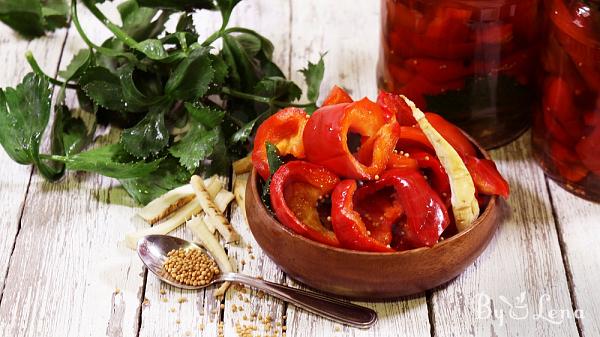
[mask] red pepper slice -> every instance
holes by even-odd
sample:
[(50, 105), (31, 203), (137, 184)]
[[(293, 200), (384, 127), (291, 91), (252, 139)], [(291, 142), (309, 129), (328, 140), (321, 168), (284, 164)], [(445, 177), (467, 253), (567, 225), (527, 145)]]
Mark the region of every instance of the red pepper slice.
[(546, 129), (553, 138), (558, 141), (564, 144), (573, 145), (577, 139), (571, 136), (560, 124), (553, 116), (551, 113), (546, 112), (542, 113), (544, 122)]
[(584, 179), (588, 175), (589, 171), (585, 166), (584, 167), (576, 154), (566, 147), (556, 142), (552, 142), (550, 148), (550, 154), (551, 158), (559, 172), (560, 175), (565, 179), (571, 182), (578, 182)]
[(473, 74), (474, 68), (472, 64), (466, 66), (464, 61), (456, 60), (447, 60), (431, 58), (410, 58), (404, 62), (407, 69), (409, 69), (432, 82), (441, 84), (458, 80)]
[(464, 156), (463, 160), (472, 178), (478, 193), (489, 195), (499, 195), (505, 198), (508, 198), (509, 192), (509, 185), (499, 172), (494, 162), (490, 160), (477, 158), (473, 156)]
[(381, 9), (388, 12), (386, 18), (388, 20), (388, 24), (386, 26), (392, 29), (396, 27), (404, 27), (412, 29), (418, 31), (423, 31), (426, 27), (426, 22), (421, 12), (417, 10), (399, 2), (386, 2), (386, 7)]
[(403, 214), (403, 210), (398, 200), (396, 200), (394, 188), (382, 189), (378, 191), (370, 191), (367, 189), (359, 188), (354, 195), (355, 207), (358, 212), (361, 216), (371, 237), (380, 242), (386, 245), (390, 245), (392, 241), (392, 230), (393, 226), (400, 218)]
[(575, 147), (575, 151), (583, 164), (588, 169), (598, 175), (600, 175), (600, 148), (598, 144), (600, 144), (600, 125), (591, 131), (591, 133), (584, 137), (579, 141)]
[(392, 153), (388, 162), (387, 169), (391, 169), (398, 168), (404, 169), (408, 168), (417, 169), (419, 168), (417, 161), (412, 158), (408, 157), (404, 156), (406, 155), (396, 153)]
[(384, 91), (380, 91), (377, 100), (377, 104), (379, 104), (382, 108), (386, 117), (386, 120), (390, 120), (390, 116), (395, 116), (399, 124), (403, 126), (413, 126), (417, 123), (412, 114), (411, 110), (403, 99), (399, 95)]
[(430, 179), (431, 186), (435, 189), (442, 198), (449, 198), (451, 194), (449, 179), (447, 174), (437, 157), (426, 152), (415, 150), (408, 150), (410, 157), (417, 162), (419, 168), (427, 172)]
[(472, 156), (476, 156), (477, 153), (473, 145), (460, 129), (439, 115), (434, 113), (426, 113), (425, 116), (430, 123), (451, 146), (456, 150), (459, 155), (463, 156), (467, 155)]
[(449, 216), (446, 208), (443, 202), (436, 192), (432, 189), (419, 170), (413, 169), (392, 169), (383, 173), (380, 179), (364, 186), (365, 192), (360, 192), (369, 194), (387, 187), (393, 187), (396, 191), (395, 196), (400, 203), (406, 216), (406, 221), (402, 229), (402, 240), (414, 248), (425, 246), (432, 246), (438, 241), (439, 237), (450, 222)]
[(384, 252), (392, 252), (395, 251), (385, 244), (377, 240), (370, 236), (360, 214), (354, 210), (354, 203), (353, 198), (357, 188), (357, 183), (353, 180), (342, 180), (335, 188), (332, 194), (332, 208), (331, 217), (334, 231), (342, 246), (346, 248), (363, 251)]
[(281, 166), (272, 177), (270, 185), (271, 204), (279, 221), (284, 225), (301, 235), (322, 243), (333, 246), (340, 246), (339, 242), (334, 232), (326, 228), (320, 219), (317, 207), (318, 201), (326, 194), (332, 191), (339, 181), (338, 177), (324, 167), (303, 161), (291, 161)]
[(426, 38), (443, 39), (447, 39), (450, 43), (453, 42), (465, 41), (469, 36), (469, 30), (468, 22), (472, 14), (471, 10), (458, 8), (451, 5), (451, 7), (445, 7), (442, 5), (437, 5), (435, 16), (427, 28), (425, 34)]
[(513, 36), (513, 29), (512, 24), (497, 24), (485, 24), (481, 27), (477, 27), (474, 32), (474, 40), (479, 44), (495, 45), (496, 44), (503, 44), (512, 40)]
[(323, 102), (322, 106), (332, 105), (342, 103), (352, 103), (353, 101), (349, 94), (343, 89), (340, 87), (336, 85), (334, 85), (328, 95)]
[(543, 110), (545, 114), (551, 114), (564, 128), (564, 129), (572, 138), (577, 139), (583, 134), (583, 124), (579, 118), (580, 114), (575, 105), (572, 92), (568, 83), (560, 77), (552, 77), (546, 80), (543, 102)]
[[(397, 127), (383, 127), (386, 125), (381, 107), (367, 98), (348, 104), (339, 104), (322, 107), (315, 111), (306, 125), (303, 137), (306, 156), (310, 162), (322, 165), (341, 176), (348, 178), (361, 179), (372, 179), (384, 170), (397, 138)], [(368, 144), (366, 148), (373, 149), (369, 157), (363, 154), (358, 159), (351, 153), (347, 143), (348, 135), (351, 132), (359, 134), (366, 140), (363, 144)], [(363, 149), (362, 153), (367, 150)]]
[(570, 120), (574, 118), (575, 110), (572, 93), (569, 84), (563, 79), (559, 77), (550, 77), (546, 81), (543, 104), (543, 109), (550, 112), (561, 122)]
[(396, 146), (396, 150), (403, 151), (417, 147), (431, 153), (436, 153), (433, 147), (426, 136), (418, 126), (413, 127), (404, 126), (400, 128), (400, 136)]
[[(592, 111), (589, 111), (583, 114), (583, 120), (585, 125), (587, 126), (596, 127), (600, 127), (600, 109), (596, 109)], [(598, 100), (596, 104), (600, 103)]]
[[(387, 163), (389, 161), (389, 157), (397, 142), (400, 132), (400, 127), (395, 121), (395, 120), (382, 126), (375, 136), (364, 139), (354, 157), (361, 163)], [(375, 150), (376, 146), (385, 150)]]
[(297, 158), (304, 158), (305, 156), (302, 138), (303, 131), (308, 120), (308, 116), (304, 110), (292, 107), (283, 109), (266, 119), (259, 127), (256, 134), (252, 154), (252, 161), (255, 168), (261, 177), (266, 180), (270, 174), (266, 151), (266, 142), (270, 142), (276, 146), (281, 156), (291, 155)]
[(417, 33), (412, 30), (404, 28), (399, 28), (389, 34), (389, 42), (395, 54), (405, 58), (418, 57), (428, 57), (450, 59), (465, 59), (472, 58), (475, 52), (476, 46), (475, 42), (453, 42), (443, 37), (440, 38), (426, 37), (422, 34)]
[(390, 62), (384, 74), (384, 78), (386, 85), (391, 86), (387, 89), (391, 92), (397, 92), (398, 89), (404, 85), (409, 82), (414, 78), (415, 74), (408, 70), (400, 66)]

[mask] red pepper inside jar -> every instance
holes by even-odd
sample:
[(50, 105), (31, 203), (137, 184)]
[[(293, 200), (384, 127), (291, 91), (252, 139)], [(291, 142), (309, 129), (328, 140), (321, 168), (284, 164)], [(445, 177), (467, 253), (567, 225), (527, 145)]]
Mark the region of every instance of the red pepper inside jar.
[(497, 147), (512, 141), (529, 127), (535, 86), (535, 66), (538, 61), (540, 19), (539, 0), (382, 0), (382, 47), (378, 68), (378, 82), (381, 89), (406, 95), (423, 109), (441, 114), (468, 132), (486, 148)]
[(533, 144), (534, 153), (545, 172), (562, 186), (574, 193), (588, 199), (600, 201), (600, 16), (600, 1), (564, 0), (548, 0), (545, 11), (548, 19), (548, 31), (542, 53), (542, 63), (544, 71), (540, 91), (542, 96), (534, 114)]

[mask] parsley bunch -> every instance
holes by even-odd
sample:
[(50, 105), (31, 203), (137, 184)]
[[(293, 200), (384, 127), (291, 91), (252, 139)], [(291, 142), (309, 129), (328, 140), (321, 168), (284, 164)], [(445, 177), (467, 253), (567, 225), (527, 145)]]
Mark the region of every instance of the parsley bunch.
[[(245, 156), (251, 147), (250, 141), (253, 130), (268, 116), (285, 106), (299, 106), (311, 111), (315, 109), (324, 69), (323, 58), (302, 70), (307, 82), (309, 104), (293, 103), (301, 97), (301, 89), (294, 83), (286, 79), (280, 68), (271, 61), (274, 47), (270, 41), (253, 30), (241, 27), (228, 27), (229, 16), (239, 0), (128, 0), (117, 6), (123, 23), (120, 27), (108, 20), (96, 6), (97, 0), (82, 0), (83, 5), (114, 34), (100, 45), (96, 45), (87, 37), (78, 17), (77, 2), (73, 0), (70, 6), (70, 19), (88, 47), (78, 52), (65, 70), (59, 72), (59, 80), (45, 74), (30, 53), (25, 56), (33, 69), (16, 88), (0, 89), (0, 143), (12, 159), (21, 164), (33, 164), (46, 179), (54, 181), (63, 176), (65, 169), (93, 172), (118, 179), (133, 198), (143, 204), (173, 188), (188, 182), (192, 174), (228, 173), (231, 160)], [(222, 21), (221, 28), (205, 38), (198, 35), (192, 21), (192, 13), (199, 10), (220, 10)], [(106, 125), (122, 129), (119, 141), (113, 144), (103, 145), (94, 138), (97, 126)], [(82, 111), (71, 109), (65, 105), (65, 90), (75, 90)], [(44, 132), (50, 133), (51, 153), (39, 153)], [(165, 22), (174, 15), (179, 16), (175, 32), (165, 32)], [(59, 87), (52, 115), (52, 85)], [(223, 43), (219, 51), (213, 45), (218, 39)], [(47, 125), (51, 116), (53, 120), (51, 128)]]

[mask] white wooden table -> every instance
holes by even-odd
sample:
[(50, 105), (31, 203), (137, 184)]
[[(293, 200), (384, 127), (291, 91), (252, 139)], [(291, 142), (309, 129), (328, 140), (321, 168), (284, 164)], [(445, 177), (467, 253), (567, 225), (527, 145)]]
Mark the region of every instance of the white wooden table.
[[(600, 282), (600, 206), (574, 197), (547, 179), (531, 159), (529, 133), (492, 154), (511, 186), (510, 212), (484, 254), (458, 278), (444, 286), (404, 300), (384, 303), (363, 303), (379, 312), (379, 322), (370, 330), (359, 330), (332, 323), (279, 301), (246, 290), (232, 289), (221, 303), (213, 297), (211, 289), (201, 292), (182, 291), (162, 284), (146, 272), (135, 253), (124, 246), (124, 233), (146, 226), (135, 214), (136, 206), (116, 181), (91, 174), (69, 174), (58, 184), (47, 183), (30, 168), (15, 164), (0, 150), (0, 336), (217, 336), (220, 328), (225, 336), (237, 336), (235, 324), (257, 326), (252, 336), (283, 336), (283, 325), (291, 336), (600, 336), (600, 293), (596, 288)], [(379, 47), (379, 1), (371, 0), (252, 0), (241, 2), (235, 13), (235, 22), (258, 30), (274, 41), (276, 61), (297, 83), (303, 80), (297, 70), (326, 50), (326, 72), (322, 95), (335, 83), (351, 89), (353, 97), (376, 96), (375, 68)], [(23, 56), (30, 49), (46, 71), (53, 73), (65, 66), (83, 44), (73, 28), (59, 30), (44, 38), (31, 41), (24, 40), (0, 24), (0, 87), (15, 85), (29, 69)], [(243, 272), (270, 280), (295, 285), (262, 252), (252, 238), (238, 207), (234, 205), (231, 211), (232, 222), (245, 238), (241, 245), (228, 247), (229, 254)], [(109, 33), (82, 10), (83, 24), (96, 41), (102, 41)], [(219, 23), (215, 15), (204, 15), (196, 21), (202, 30), (214, 27)], [(271, 331), (259, 319), (273, 319)], [(174, 235), (190, 238), (185, 229), (179, 229)], [(250, 254), (247, 245), (254, 247)]]

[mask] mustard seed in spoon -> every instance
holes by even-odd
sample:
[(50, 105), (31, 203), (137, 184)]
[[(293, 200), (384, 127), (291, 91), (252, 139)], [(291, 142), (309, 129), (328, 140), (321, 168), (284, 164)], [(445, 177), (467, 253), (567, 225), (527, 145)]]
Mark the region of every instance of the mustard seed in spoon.
[(163, 266), (164, 271), (174, 279), (184, 284), (191, 286), (203, 286), (209, 284), (212, 280), (220, 271), (215, 261), (205, 253), (198, 249), (188, 249), (181, 248), (172, 250), (167, 253), (167, 258)]

